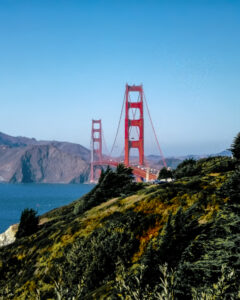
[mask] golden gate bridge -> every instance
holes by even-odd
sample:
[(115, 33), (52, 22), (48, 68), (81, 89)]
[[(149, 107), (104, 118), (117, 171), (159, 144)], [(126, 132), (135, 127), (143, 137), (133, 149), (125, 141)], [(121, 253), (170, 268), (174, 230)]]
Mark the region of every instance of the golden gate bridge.
[[(151, 181), (157, 179), (159, 170), (154, 168), (150, 168), (149, 164), (144, 155), (144, 102), (146, 105), (147, 111), (158, 149), (164, 167), (167, 167), (153, 124), (142, 85), (131, 85), (126, 84), (124, 98), (117, 130), (111, 150), (108, 155), (103, 155), (102, 148), (103, 150), (103, 132), (101, 119), (97, 120), (92, 120), (91, 141), (91, 159), (90, 182), (96, 182), (95, 173), (96, 167), (103, 166), (107, 166), (107, 165), (116, 167), (118, 164), (122, 163), (126, 166), (132, 168), (134, 175), (138, 181)], [(124, 138), (124, 158), (119, 157), (115, 159), (112, 155), (116, 142), (120, 127), (120, 123), (123, 115), (124, 106), (125, 107)], [(138, 153), (138, 162), (132, 162), (130, 158), (130, 149), (136, 149)], [(134, 127), (137, 133), (137, 137), (134, 141), (130, 137), (131, 132)], [(133, 93), (139, 94), (135, 101), (129, 96)]]

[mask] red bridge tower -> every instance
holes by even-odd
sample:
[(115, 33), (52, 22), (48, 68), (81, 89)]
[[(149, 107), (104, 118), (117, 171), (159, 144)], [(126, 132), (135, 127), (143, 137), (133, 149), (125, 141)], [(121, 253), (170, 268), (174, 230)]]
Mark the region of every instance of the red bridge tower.
[(94, 163), (99, 162), (101, 165), (102, 159), (102, 128), (101, 119), (99, 120), (92, 120), (92, 124), (91, 141), (91, 167), (90, 178), (90, 182), (94, 182)]
[[(125, 153), (124, 164), (129, 167), (129, 157), (130, 149), (133, 148), (137, 148), (139, 153), (139, 163), (140, 165), (144, 165), (144, 129), (143, 106), (143, 89), (142, 85), (138, 86), (133, 85), (133, 86), (126, 85), (125, 98), (126, 99), (125, 106)], [(139, 139), (134, 141), (130, 141), (130, 131), (131, 127), (138, 127)], [(129, 112), (134, 109), (139, 109), (139, 119), (135, 119), (135, 115), (133, 112), (133, 119), (129, 119)], [(138, 92), (139, 94), (138, 100), (134, 102), (132, 102), (130, 98), (130, 93), (132, 92)]]

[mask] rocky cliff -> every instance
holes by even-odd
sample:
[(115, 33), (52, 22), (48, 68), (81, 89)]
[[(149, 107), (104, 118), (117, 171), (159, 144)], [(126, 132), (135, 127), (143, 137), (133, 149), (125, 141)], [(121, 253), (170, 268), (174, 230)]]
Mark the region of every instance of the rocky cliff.
[(15, 225), (11, 225), (4, 233), (0, 234), (0, 248), (7, 245), (11, 244), (16, 240), (15, 235), (17, 231), (18, 227), (18, 224), (13, 224)]
[(0, 133), (0, 182), (25, 183), (35, 182), (40, 183), (78, 183), (87, 181), (89, 172), (90, 151), (82, 146), (77, 144), (64, 142), (48, 141), (39, 141), (22, 137), (13, 137)]

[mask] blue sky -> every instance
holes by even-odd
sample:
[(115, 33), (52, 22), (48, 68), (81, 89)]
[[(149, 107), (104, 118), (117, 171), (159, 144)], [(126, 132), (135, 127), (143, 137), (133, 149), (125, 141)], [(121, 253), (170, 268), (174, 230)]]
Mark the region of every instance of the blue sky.
[[(240, 128), (240, 1), (204, 0), (199, 1), (123, 0), (50, 1), (0, 0), (0, 131), (13, 135), (20, 135), (45, 139), (62, 140), (79, 143), (88, 147), (90, 140), (91, 118), (102, 118), (105, 136), (109, 148), (114, 138), (123, 98), (125, 84), (143, 84), (153, 120), (165, 156), (174, 155), (212, 153), (227, 149)], [(149, 145), (145, 147), (150, 152), (154, 152)]]

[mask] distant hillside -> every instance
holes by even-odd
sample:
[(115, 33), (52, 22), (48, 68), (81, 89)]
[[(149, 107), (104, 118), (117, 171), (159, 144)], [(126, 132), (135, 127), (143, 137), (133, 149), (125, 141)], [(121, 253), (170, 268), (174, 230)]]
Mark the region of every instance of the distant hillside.
[(190, 300), (207, 299), (239, 299), (240, 258), (240, 210), (239, 193), (240, 174), (236, 161), (228, 157), (211, 157), (182, 165), (175, 172), (175, 181), (158, 185), (143, 185), (129, 182), (130, 173), (122, 169), (115, 172), (108, 170), (103, 173), (99, 184), (87, 195), (67, 206), (56, 209), (41, 216), (38, 231), (31, 235), (19, 238), (12, 244), (0, 249), (0, 299), (13, 299), (17, 300), (34, 299), (134, 299), (138, 300), (143, 299), (153, 300), (162, 299)]
[(19, 137), (15, 137), (5, 134), (1, 132), (0, 133), (0, 145), (3, 145), (11, 147), (23, 147), (29, 145), (33, 145), (39, 143), (33, 138)]
[(14, 183), (21, 182), (26, 183), (30, 182), (45, 183), (77, 183), (87, 181), (89, 172), (90, 151), (81, 145), (66, 142), (48, 141), (40, 141), (23, 137), (14, 137), (1, 133), (0, 134), (0, 182), (10, 182)]
[[(67, 142), (51, 141), (38, 141), (34, 138), (18, 137), (14, 137), (0, 132), (0, 182), (25, 183), (29, 182), (44, 183), (77, 183), (87, 181), (89, 177), (90, 163), (90, 151), (81, 145)], [(198, 159), (205, 157), (214, 156), (211, 154), (207, 155), (190, 155), (178, 157), (167, 157), (166, 160), (167, 166), (175, 169), (184, 159), (192, 157)], [(164, 166), (160, 156), (156, 155), (148, 155), (147, 160), (150, 167), (160, 169)], [(231, 152), (226, 150), (216, 155), (221, 156), (231, 156)], [(131, 158), (134, 160), (138, 161), (137, 158)]]
[[(173, 169), (175, 169), (183, 160), (187, 159), (192, 158), (197, 160), (202, 158), (218, 156), (224, 156), (231, 157), (232, 153), (228, 150), (225, 150), (219, 153), (211, 154), (195, 155), (191, 154), (183, 156), (179, 156), (167, 157), (165, 159), (167, 166)], [(147, 159), (149, 162), (151, 167), (161, 168), (163, 165), (163, 163), (160, 156), (158, 155), (149, 155), (148, 154)]]
[[(156, 155), (150, 155), (146, 157), (150, 165), (150, 167), (156, 168), (160, 168), (163, 167), (163, 163), (160, 156)], [(165, 159), (167, 166), (173, 169), (174, 169), (184, 160), (177, 157), (167, 157)]]

